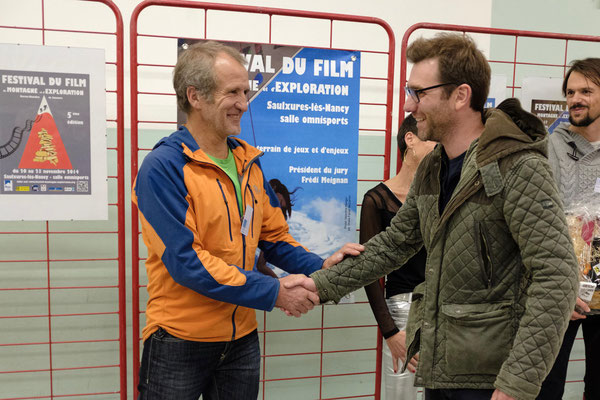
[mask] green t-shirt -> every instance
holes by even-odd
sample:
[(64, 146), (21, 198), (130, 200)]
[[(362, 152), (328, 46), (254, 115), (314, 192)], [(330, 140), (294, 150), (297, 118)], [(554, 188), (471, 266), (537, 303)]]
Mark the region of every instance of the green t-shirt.
[(228, 149), (228, 154), (227, 158), (223, 159), (217, 158), (207, 154), (209, 158), (215, 162), (230, 178), (234, 185), (237, 197), (238, 205), (240, 213), (240, 217), (243, 213), (242, 196), (241, 187), (234, 158), (231, 149)]

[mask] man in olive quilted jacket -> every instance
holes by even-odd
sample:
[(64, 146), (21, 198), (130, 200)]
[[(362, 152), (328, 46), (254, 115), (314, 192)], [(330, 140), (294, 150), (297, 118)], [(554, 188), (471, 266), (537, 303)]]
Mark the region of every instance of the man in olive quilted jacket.
[(408, 47), (407, 56), (413, 67), (407, 85), (405, 110), (416, 118), (420, 138), (441, 143), (420, 164), (406, 201), (387, 230), (372, 238), (361, 255), (349, 258), (328, 270), (317, 271), (302, 283), (306, 287), (318, 291), (321, 301), (337, 301), (345, 294), (377, 279), (402, 265), (424, 245), (428, 254), (424, 282), (414, 290), (406, 337), (408, 359), (419, 353), (415, 384), (424, 387), (426, 400), (442, 399), (479, 400), (534, 400), (557, 354), (576, 298), (577, 280), (577, 263), (568, 233), (561, 202), (548, 164), (546, 132), (541, 121), (521, 108), (517, 99), (509, 99), (494, 109), (484, 111), (491, 74), (489, 64), (470, 38), (461, 34), (440, 34), (430, 39), (418, 39)]

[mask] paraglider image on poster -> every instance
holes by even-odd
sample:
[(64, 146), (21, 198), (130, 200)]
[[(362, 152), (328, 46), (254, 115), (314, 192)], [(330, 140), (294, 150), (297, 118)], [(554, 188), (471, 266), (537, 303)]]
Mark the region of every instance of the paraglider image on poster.
[(41, 46), (1, 45), (4, 54), (11, 54), (0, 61), (0, 174), (2, 181), (0, 188), (0, 219), (14, 220), (107, 219), (106, 159), (104, 77), (104, 51), (96, 49), (81, 49)]

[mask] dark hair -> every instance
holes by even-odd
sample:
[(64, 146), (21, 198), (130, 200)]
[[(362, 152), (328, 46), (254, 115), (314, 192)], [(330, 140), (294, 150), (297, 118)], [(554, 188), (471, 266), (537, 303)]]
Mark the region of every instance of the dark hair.
[(600, 86), (600, 58), (587, 58), (582, 60), (576, 60), (572, 61), (571, 66), (565, 76), (562, 87), (562, 91), (564, 96), (566, 96), (567, 83), (572, 72), (577, 72), (583, 75), (588, 79), (598, 86)]
[(286, 203), (284, 207), (280, 205), (285, 218), (291, 217), (292, 209), (293, 204), (294, 206), (294, 201), (291, 196), (300, 188), (296, 188), (290, 192), (285, 185), (275, 178), (270, 180), (269, 179), (269, 183), (274, 192), (282, 195)]
[(407, 145), (405, 139), (406, 133), (411, 132), (416, 135), (417, 133), (417, 124), (416, 120), (412, 114), (409, 114), (403, 121), (401, 125), (397, 136), (397, 140), (398, 146), (402, 159), (404, 159), (405, 154), (407, 150)]
[[(457, 33), (440, 33), (431, 39), (420, 38), (414, 41), (408, 48), (406, 54), (409, 61), (414, 64), (427, 59), (438, 59), (440, 83), (468, 84), (472, 90), (470, 107), (474, 110), (482, 113), (488, 96), (491, 77), (491, 69), (482, 52), (478, 50), (473, 39), (469, 36)], [(451, 85), (443, 87), (447, 97), (451, 94), (455, 87)]]
[(226, 54), (235, 60), (243, 66), (246, 66), (246, 60), (236, 49), (214, 41), (197, 42), (190, 46), (179, 55), (173, 74), (173, 85), (176, 93), (178, 108), (186, 114), (190, 111), (190, 104), (187, 97), (187, 88), (191, 86), (196, 88), (201, 96), (212, 103), (213, 97), (213, 93), (217, 86), (217, 80), (214, 68), (214, 64), (216, 59), (219, 54)]

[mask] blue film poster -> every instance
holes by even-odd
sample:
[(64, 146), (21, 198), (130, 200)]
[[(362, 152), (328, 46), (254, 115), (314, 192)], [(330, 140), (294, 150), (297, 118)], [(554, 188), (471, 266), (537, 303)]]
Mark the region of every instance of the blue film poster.
[(356, 211), (360, 70), (360, 52), (323, 49), (286, 47), (288, 54), (295, 50), (292, 55), (281, 55), (281, 45), (271, 51), (266, 45), (261, 45), (260, 53), (249, 51), (246, 55), (253, 93), (248, 110), (243, 116), (241, 138), (265, 152), (261, 160), (267, 179), (276, 179), (283, 183), (292, 194), (292, 211), (288, 221), (292, 235), (306, 247), (323, 257), (328, 256), (348, 241), (356, 241)]
[[(260, 160), (267, 178), (282, 184), (291, 194), (291, 215), (286, 215), (291, 234), (307, 248), (323, 257), (327, 257), (347, 242), (356, 242), (356, 212), (360, 74), (360, 52), (262, 44), (224, 42), (240, 51), (247, 61), (250, 89), (248, 110), (243, 116), (241, 138), (264, 152)], [(180, 39), (177, 47), (180, 52), (196, 41)], [(179, 112), (178, 123), (185, 123), (185, 115)]]

